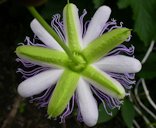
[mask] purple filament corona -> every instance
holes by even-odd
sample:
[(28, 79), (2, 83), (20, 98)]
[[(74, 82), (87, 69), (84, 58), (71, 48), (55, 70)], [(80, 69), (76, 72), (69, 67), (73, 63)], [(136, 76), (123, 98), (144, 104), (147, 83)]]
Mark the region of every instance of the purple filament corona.
[[(120, 109), (120, 106), (123, 102), (107, 95), (96, 88), (92, 86), (91, 85), (91, 89), (93, 93), (98, 100), (99, 105), (101, 102), (107, 114), (112, 115), (111, 110), (112, 109), (116, 108)], [(19, 68), (18, 67), (17, 72), (21, 73), (23, 78), (26, 79), (39, 73), (49, 69), (49, 67), (42, 67), (27, 61), (20, 58), (15, 59), (17, 62), (21, 62), (24, 67), (24, 69)], [(130, 73), (118, 74), (120, 73), (107, 72), (110, 76), (114, 78), (119, 82), (121, 83), (127, 92), (127, 96), (129, 94), (128, 90), (132, 88), (132, 84), (135, 84), (135, 79), (134, 81), (135, 74)], [(74, 108), (75, 102), (77, 105), (77, 117), (78, 121), (82, 122), (83, 120), (80, 112), (79, 105), (77, 98), (77, 94), (75, 93), (68, 104), (66, 108), (60, 117), (61, 123), (64, 123), (66, 119), (72, 112)], [(30, 103), (35, 102), (38, 104), (39, 108), (43, 107), (47, 107), (51, 96), (53, 92), (55, 85), (46, 90), (41, 94), (30, 98)], [(62, 40), (65, 42), (65, 35), (63, 22), (60, 15), (56, 14), (57, 15), (54, 15), (52, 19), (51, 24), (52, 27)], [(132, 46), (128, 47), (122, 44), (121, 44), (108, 53), (106, 56), (118, 55), (122, 55), (133, 56), (134, 52), (134, 46)], [(123, 24), (121, 21), (119, 26), (117, 24), (116, 20), (112, 19), (112, 20), (106, 23), (100, 34), (100, 36), (104, 33), (112, 30), (116, 28), (121, 28)], [(25, 42), (26, 43), (20, 43), (20, 45), (30, 45), (43, 47), (47, 47), (45, 44), (41, 43), (41, 42), (37, 36), (35, 35), (32, 41), (29, 37), (26, 37)], [(84, 10), (82, 15), (80, 17), (81, 28), (83, 35), (81, 36), (84, 36), (86, 32), (88, 25), (90, 21), (86, 21), (84, 24), (84, 18), (88, 11)], [(131, 36), (125, 41), (127, 42), (130, 40)]]

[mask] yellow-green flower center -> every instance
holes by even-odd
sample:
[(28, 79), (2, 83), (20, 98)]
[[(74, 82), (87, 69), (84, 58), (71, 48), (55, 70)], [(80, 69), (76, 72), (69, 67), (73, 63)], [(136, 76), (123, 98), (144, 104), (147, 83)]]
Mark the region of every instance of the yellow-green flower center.
[(83, 71), (83, 68), (84, 70), (87, 65), (87, 63), (85, 59), (80, 53), (74, 52), (73, 54), (76, 61), (77, 62), (73, 62), (71, 59), (68, 64), (68, 68), (72, 70), (73, 71), (79, 72)]

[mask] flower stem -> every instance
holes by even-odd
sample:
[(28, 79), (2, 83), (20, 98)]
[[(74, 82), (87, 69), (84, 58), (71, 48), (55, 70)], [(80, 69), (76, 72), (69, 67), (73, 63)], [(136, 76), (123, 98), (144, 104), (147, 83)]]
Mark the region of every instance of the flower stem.
[(51, 27), (42, 17), (33, 6), (29, 6), (28, 9), (30, 12), (40, 23), (47, 31), (56, 41), (64, 50), (69, 57), (73, 60), (73, 62), (77, 63), (77, 61), (74, 57), (71, 51), (70, 50), (60, 38), (56, 33)]

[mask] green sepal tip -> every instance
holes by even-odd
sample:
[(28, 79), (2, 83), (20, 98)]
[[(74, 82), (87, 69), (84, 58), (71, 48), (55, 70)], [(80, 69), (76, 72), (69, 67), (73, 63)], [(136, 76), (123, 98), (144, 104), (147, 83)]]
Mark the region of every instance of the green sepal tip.
[(82, 52), (82, 53), (89, 64), (90, 63), (94, 62), (101, 58), (114, 48), (125, 41), (130, 35), (131, 34), (131, 30), (127, 28), (119, 28), (115, 29), (111, 31), (104, 34), (91, 42)]
[(123, 87), (121, 86), (123, 85), (121, 85), (107, 74), (99, 70), (93, 66), (89, 66), (84, 70), (83, 70), (81, 74), (92, 83), (93, 83), (93, 85), (99, 89), (100, 90), (101, 90), (110, 96), (115, 97), (113, 98), (123, 99), (125, 96), (125, 91)]
[(56, 117), (62, 113), (65, 109), (70, 100), (74, 93), (76, 89), (80, 75), (70, 70), (65, 70), (59, 80), (54, 90), (49, 102), (48, 107), (48, 112), (49, 118), (54, 117)]
[(24, 45), (26, 46), (20, 46), (16, 48), (16, 51), (15, 51), (18, 56), (31, 62), (35, 62), (41, 64), (41, 65), (44, 64), (51, 66), (50, 65), (58, 67), (66, 67), (68, 62), (68, 58), (69, 59), (66, 53), (59, 51), (54, 50), (49, 48), (40, 47), (36, 46), (28, 46)]

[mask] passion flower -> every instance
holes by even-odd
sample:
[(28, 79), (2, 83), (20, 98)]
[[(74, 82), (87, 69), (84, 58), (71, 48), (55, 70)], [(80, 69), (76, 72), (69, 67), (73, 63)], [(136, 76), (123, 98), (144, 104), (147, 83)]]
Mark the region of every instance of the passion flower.
[[(35, 35), (35, 36), (32, 42), (28, 37), (26, 39), (27, 45), (17, 46), (16, 53), (19, 58), (17, 60), (23, 63), (23, 64), (27, 69), (34, 68), (37, 64), (37, 68), (31, 71), (26, 71), (19, 68), (18, 71), (22, 73), (25, 80), (18, 87), (18, 93), (23, 97), (32, 97), (31, 101), (35, 101), (39, 103), (40, 107), (48, 107), (47, 111), (50, 119), (52, 117), (61, 117), (61, 122), (65, 122), (65, 118), (71, 113), (74, 107), (74, 102), (77, 102), (78, 112), (78, 120), (83, 122), (89, 126), (93, 126), (97, 123), (98, 117), (98, 102), (102, 102), (107, 113), (112, 114), (107, 111), (106, 105), (110, 108), (120, 107), (121, 101), (126, 95), (131, 87), (131, 85), (135, 83), (134, 78), (134, 73), (138, 72), (141, 68), (140, 62), (132, 56), (134, 52), (134, 47), (132, 46), (129, 48), (121, 44), (122, 43), (129, 40), (131, 35), (131, 30), (122, 26), (122, 23), (119, 27), (115, 20), (108, 21), (112, 10), (107, 6), (103, 6), (98, 9), (90, 21), (83, 24), (83, 19), (87, 12), (86, 11), (79, 17), (77, 8), (74, 4), (68, 3), (63, 10), (63, 22), (58, 14), (54, 16), (51, 23), (52, 27), (58, 35), (61, 41), (63, 41), (67, 48), (62, 47), (58, 41), (53, 38), (57, 35), (52, 36), (47, 31), (40, 23), (38, 20), (34, 19), (30, 24), (31, 28)], [(70, 51), (71, 55), (70, 57), (66, 51), (66, 50)], [(37, 96), (42, 92), (43, 96)], [(100, 99), (97, 102), (96, 98)], [(44, 44), (38, 43), (40, 41)]]

